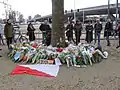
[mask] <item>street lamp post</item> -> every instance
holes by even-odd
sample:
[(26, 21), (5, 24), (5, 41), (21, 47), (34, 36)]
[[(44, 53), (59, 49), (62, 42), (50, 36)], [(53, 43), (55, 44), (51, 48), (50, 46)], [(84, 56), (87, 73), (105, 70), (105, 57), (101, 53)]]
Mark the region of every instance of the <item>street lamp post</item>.
[(84, 13), (84, 9), (83, 12), (83, 27), (84, 25), (84, 20), (85, 16)]
[(76, 6), (75, 8), (76, 4), (75, 0), (74, 1), (74, 20), (76, 23)]
[(118, 23), (117, 24), (118, 14), (118, 0), (116, 0), (116, 27)]
[(108, 18), (110, 18), (110, 0), (108, 0)]

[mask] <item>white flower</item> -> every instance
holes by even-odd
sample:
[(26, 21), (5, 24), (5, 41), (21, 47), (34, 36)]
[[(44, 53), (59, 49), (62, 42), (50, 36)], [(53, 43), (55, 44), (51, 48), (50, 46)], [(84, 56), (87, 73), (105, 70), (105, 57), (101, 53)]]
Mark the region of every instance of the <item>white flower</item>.
[(107, 59), (108, 56), (108, 52), (104, 51), (103, 53)]

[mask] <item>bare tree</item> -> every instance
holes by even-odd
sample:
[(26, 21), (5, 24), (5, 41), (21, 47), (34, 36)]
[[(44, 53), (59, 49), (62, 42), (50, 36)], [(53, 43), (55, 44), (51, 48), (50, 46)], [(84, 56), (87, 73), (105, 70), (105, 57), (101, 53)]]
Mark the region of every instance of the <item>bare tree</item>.
[(42, 16), (38, 14), (37, 13), (34, 17), (34, 19), (39, 18)]
[(52, 0), (52, 35), (51, 42), (52, 46), (56, 46), (58, 42), (59, 43), (62, 44), (64, 47), (65, 43), (65, 36), (64, 31), (65, 33), (64, 26), (64, 0)]
[(9, 20), (10, 18), (13, 22), (14, 24), (16, 21), (16, 11), (13, 11), (9, 12)]
[(24, 22), (24, 18), (23, 14), (20, 14), (19, 17), (19, 21), (20, 23)]

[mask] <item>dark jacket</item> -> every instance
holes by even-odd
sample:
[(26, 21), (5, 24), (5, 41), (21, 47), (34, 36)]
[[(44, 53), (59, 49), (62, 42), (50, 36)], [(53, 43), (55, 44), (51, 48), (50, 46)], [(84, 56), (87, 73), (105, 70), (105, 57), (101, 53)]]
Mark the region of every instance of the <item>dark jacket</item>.
[(68, 24), (66, 27), (66, 31), (67, 30), (73, 31), (74, 28), (72, 24)]
[(82, 29), (82, 24), (75, 24), (74, 29), (76, 31), (81, 31)]
[(46, 44), (48, 47), (51, 43), (51, 30), (50, 30), (46, 32)]
[(108, 36), (111, 36), (111, 32), (113, 29), (113, 24), (111, 22), (107, 22), (105, 26), (104, 37), (106, 37), (108, 33)]
[(30, 41), (34, 41), (35, 39), (35, 33), (34, 35), (35, 28), (33, 27), (34, 26), (29, 24), (27, 28), (28, 33), (29, 37), (29, 38)]
[(85, 29), (86, 29), (86, 40), (87, 42), (91, 42), (93, 39), (93, 26), (91, 25), (87, 25)]
[(102, 29), (102, 24), (98, 23), (96, 23), (94, 27), (95, 31), (95, 32), (100, 33), (103, 28)]
[(41, 31), (46, 31), (51, 30), (50, 26), (46, 24), (41, 24), (39, 28)]
[(4, 27), (4, 33), (6, 38), (13, 37), (13, 25), (11, 24), (6, 24)]
[(81, 35), (82, 28), (82, 24), (75, 24), (74, 28), (75, 34), (77, 34)]
[(66, 27), (67, 33), (66, 31), (66, 36), (71, 37), (73, 37), (73, 30), (74, 28), (72, 24), (68, 24)]
[(120, 39), (120, 25), (119, 24), (117, 29), (118, 31), (118, 35)]
[(120, 32), (120, 24), (118, 27), (118, 31)]
[(32, 24), (31, 28), (30, 25), (28, 25), (27, 30), (28, 32), (32, 32), (36, 30), (35, 29)]
[(109, 31), (113, 29), (113, 24), (111, 22), (107, 22), (105, 26), (105, 30)]

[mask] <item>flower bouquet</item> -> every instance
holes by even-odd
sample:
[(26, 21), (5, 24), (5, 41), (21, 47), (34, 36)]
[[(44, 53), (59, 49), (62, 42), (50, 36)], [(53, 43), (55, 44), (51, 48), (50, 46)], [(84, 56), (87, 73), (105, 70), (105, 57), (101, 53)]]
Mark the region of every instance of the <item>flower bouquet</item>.
[[(105, 57), (104, 53), (103, 53), (99, 50), (97, 48), (96, 50), (94, 46), (87, 44), (79, 44), (78, 46), (72, 45), (72, 44), (67, 47), (68, 48), (55, 47), (49, 46), (47, 47), (41, 44), (39, 44), (35, 42), (29, 42), (31, 43), (26, 43), (14, 44), (10, 45), (10, 53), (8, 55), (15, 63), (30, 64), (36, 64), (34, 63), (41, 64), (55, 64), (55, 59), (59, 59), (63, 64), (67, 64), (68, 68), (71, 64), (71, 66), (82, 65), (94, 65), (92, 64), (97, 63), (101, 61), (103, 57), (104, 58), (108, 58), (106, 57)], [(107, 51), (105, 54), (108, 56)]]

